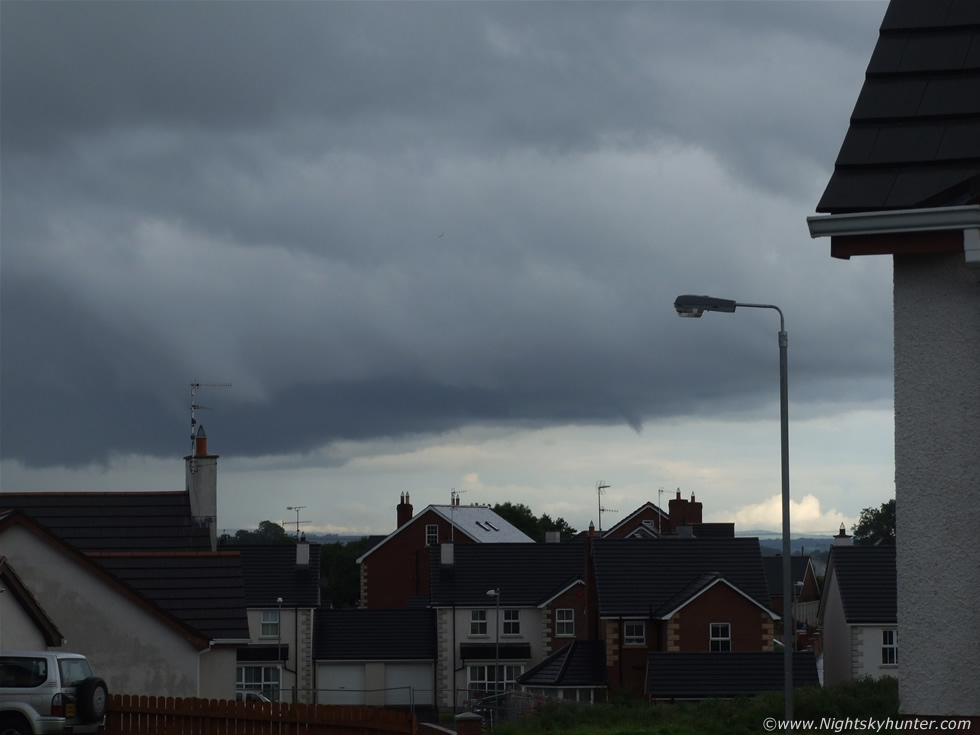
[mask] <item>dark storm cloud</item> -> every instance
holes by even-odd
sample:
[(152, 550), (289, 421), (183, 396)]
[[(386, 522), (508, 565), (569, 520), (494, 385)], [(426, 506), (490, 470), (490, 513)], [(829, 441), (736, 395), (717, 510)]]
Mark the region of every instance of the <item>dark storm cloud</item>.
[(879, 397), (890, 373), (890, 317), (885, 300), (869, 297), (864, 266), (850, 264), (829, 283), (813, 284), (806, 271), (826, 254), (806, 240), (803, 222), (828, 176), (884, 7), (866, 3), (2, 3), (2, 274), (3, 456), (31, 464), (104, 462), (112, 452), (171, 455), (184, 441), (189, 380), (230, 380), (236, 387), (213, 398), (230, 452), (253, 454), (312, 449), (332, 440), (438, 432), (477, 422), (533, 425), (625, 422), (637, 428), (650, 417), (743, 409), (770, 397), (774, 327), (766, 318), (678, 324), (669, 306), (677, 292), (737, 286), (734, 297), (790, 303), (796, 395), (816, 406), (828, 398)]

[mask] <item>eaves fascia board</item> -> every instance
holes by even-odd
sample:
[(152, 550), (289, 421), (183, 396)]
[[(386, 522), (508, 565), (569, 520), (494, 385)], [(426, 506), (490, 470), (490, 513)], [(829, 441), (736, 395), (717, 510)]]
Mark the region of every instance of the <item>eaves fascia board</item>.
[(841, 236), (923, 232), (945, 230), (959, 230), (980, 228), (980, 205), (966, 205), (962, 206), (852, 213), (813, 216), (806, 218), (811, 238)]

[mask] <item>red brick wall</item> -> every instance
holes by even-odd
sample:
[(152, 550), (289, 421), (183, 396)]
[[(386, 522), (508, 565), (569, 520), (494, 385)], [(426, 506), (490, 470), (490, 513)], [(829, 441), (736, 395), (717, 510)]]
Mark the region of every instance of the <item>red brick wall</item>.
[(763, 621), (760, 608), (726, 584), (718, 583), (680, 610), (671, 620), (678, 624), (678, 649), (683, 652), (710, 651), (710, 623), (729, 623), (731, 632), (731, 651), (763, 651)]
[[(651, 522), (653, 530), (662, 530), (664, 534), (671, 533), (672, 529), (668, 519), (664, 518), (658, 522), (659, 514), (651, 508), (645, 508), (638, 512), (635, 517), (630, 519), (629, 523), (624, 523), (622, 527), (616, 529), (613, 533), (608, 534), (603, 538), (626, 538), (638, 528), (642, 526), (644, 520)], [(662, 526), (657, 526), (659, 522)]]
[[(452, 528), (450, 523), (432, 510), (425, 510), (368, 555), (361, 564), (362, 596), (362, 606), (375, 609), (399, 609), (407, 607), (409, 598), (428, 595), (430, 590), (430, 551), (426, 544), (426, 526), (432, 524), (439, 525), (439, 542), (449, 542)], [(455, 543), (471, 543), (470, 539), (461, 533), (455, 533)]]
[[(550, 614), (550, 624), (544, 632), (545, 646), (553, 653), (574, 640), (588, 640), (588, 634), (586, 611), (586, 596), (584, 584), (577, 584), (554, 599), (548, 606)], [(559, 637), (555, 634), (557, 619), (557, 612), (559, 608), (574, 609), (575, 637)]]

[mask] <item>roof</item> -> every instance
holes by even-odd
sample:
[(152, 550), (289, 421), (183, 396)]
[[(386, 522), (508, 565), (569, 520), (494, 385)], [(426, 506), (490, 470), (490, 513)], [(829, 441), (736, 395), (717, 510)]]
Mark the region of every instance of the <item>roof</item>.
[(517, 682), (522, 686), (570, 688), (579, 687), (605, 687), (607, 683), (605, 641), (584, 641), (576, 640), (564, 646), (530, 669), (518, 678)]
[(3, 492), (0, 496), (0, 509), (22, 508), (36, 522), (72, 546), (83, 551), (112, 551), (135, 550), (158, 551), (211, 551), (210, 530), (192, 522), (188, 493), (184, 492), (123, 492), (113, 493), (63, 492), (13, 493)]
[(436, 656), (435, 616), (433, 610), (383, 609), (364, 609), (342, 610), (319, 609), (315, 617), (314, 658), (319, 661), (351, 661), (434, 660)]
[(850, 125), (836, 161), (834, 172), (817, 207), (818, 212), (841, 213), (921, 208), (976, 203), (980, 197), (980, 3), (969, 0), (891, 0), (880, 28), (878, 41), (866, 71), (865, 81), (850, 118)]
[(453, 505), (429, 505), (378, 543), (372, 545), (355, 561), (359, 564), (368, 556), (411, 525), (421, 522), (430, 511), (454, 526), (456, 530), (464, 534), (472, 541), (478, 543), (534, 543), (532, 539), (486, 506), (473, 505), (469, 506)]
[(831, 581), (836, 579), (844, 610), (845, 618), (848, 624), (891, 624), (897, 622), (897, 598), (896, 547), (890, 544), (876, 546), (832, 546), (826, 577), (825, 587), (829, 588)]
[[(689, 699), (726, 698), (782, 689), (784, 685), (784, 654), (780, 652), (652, 652), (648, 654), (645, 693), (653, 699)], [(819, 686), (815, 655), (810, 650), (793, 653), (793, 687)]]
[(89, 554), (92, 559), (163, 610), (213, 641), (247, 641), (250, 637), (245, 604), (245, 595), (241, 559), (236, 552), (209, 552), (96, 552)]
[[(764, 556), (763, 561), (767, 582), (771, 597), (783, 597), (783, 556)], [(791, 556), (791, 577), (793, 585), (804, 582), (807, 570), (810, 565), (810, 558), (807, 554), (802, 556)]]
[[(652, 512), (660, 518), (665, 526), (669, 529), (669, 515), (658, 506), (653, 503), (648, 501), (637, 508), (620, 521), (601, 534), (607, 536), (615, 533), (620, 529), (635, 522), (635, 519), (640, 515), (648, 511)], [(650, 530), (654, 533), (659, 533), (660, 528), (652, 527)]]
[(309, 565), (297, 565), (297, 544), (267, 545), (221, 545), (220, 550), (234, 551), (240, 554), (245, 590), (245, 602), (248, 608), (277, 607), (277, 598), (282, 598), (284, 607), (316, 608), (320, 603), (320, 545), (311, 543), (309, 553)]
[(766, 612), (773, 613), (767, 606), (747, 595), (717, 572), (710, 572), (702, 575), (656, 609), (651, 611), (651, 616), (663, 619), (668, 619), (689, 603), (716, 585), (725, 585), (744, 597), (750, 602), (760, 607)]
[(460, 606), (495, 607), (495, 600), (487, 596), (488, 589), (501, 590), (500, 606), (510, 608), (542, 605), (572, 585), (583, 580), (585, 560), (583, 544), (533, 543), (520, 544), (510, 543), (488, 544), (456, 544), (453, 549), (454, 563), (450, 566), (441, 564), (440, 547), (432, 547), (430, 553), (431, 604), (436, 607), (455, 604)]
[(52, 647), (61, 647), (64, 643), (64, 636), (36, 599), (33, 594), (16, 572), (13, 567), (5, 556), (0, 556), (0, 580), (3, 584), (4, 590), (13, 596), (41, 634), (47, 646)]
[(667, 612), (686, 592), (693, 596), (704, 575), (717, 575), (765, 610), (769, 611), (769, 596), (758, 539), (754, 538), (665, 538), (653, 540), (624, 539), (620, 540), (597, 539), (591, 544), (600, 616), (646, 616)]

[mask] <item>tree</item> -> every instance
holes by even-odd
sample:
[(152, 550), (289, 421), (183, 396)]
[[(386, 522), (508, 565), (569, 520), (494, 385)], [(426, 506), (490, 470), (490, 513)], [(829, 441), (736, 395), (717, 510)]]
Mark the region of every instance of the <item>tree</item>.
[(326, 584), (326, 594), (334, 608), (356, 608), (360, 595), (360, 573), (356, 561), (367, 549), (368, 537), (363, 537), (358, 540), (345, 543), (339, 542), (321, 545), (321, 577)]
[(577, 534), (577, 531), (562, 518), (553, 519), (545, 513), (539, 519), (529, 507), (522, 503), (516, 504), (507, 502), (493, 506), (492, 510), (535, 541), (544, 542), (548, 531), (560, 531), (562, 541), (568, 540)]
[(295, 537), (287, 534), (284, 528), (279, 524), (266, 520), (261, 522), (256, 530), (238, 530), (232, 539), (231, 543), (243, 545), (278, 544), (291, 544), (296, 542)]
[(855, 545), (873, 545), (879, 542), (894, 542), (896, 535), (896, 528), (895, 499), (891, 499), (881, 505), (880, 509), (866, 508), (861, 511), (858, 521), (852, 528)]

